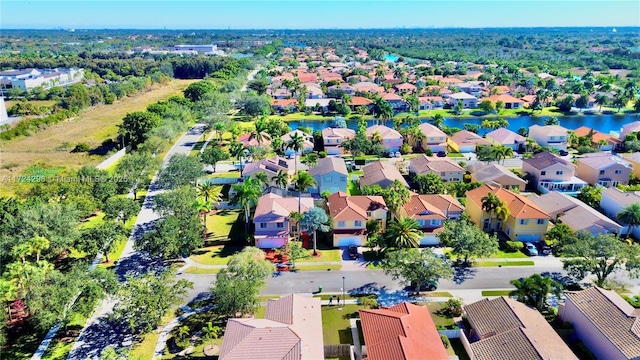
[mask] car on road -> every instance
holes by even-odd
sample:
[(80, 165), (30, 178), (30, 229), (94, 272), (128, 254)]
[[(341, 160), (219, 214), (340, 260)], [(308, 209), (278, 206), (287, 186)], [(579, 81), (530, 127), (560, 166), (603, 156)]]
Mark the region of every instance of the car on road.
[(531, 256), (536, 256), (538, 255), (538, 251), (535, 246), (532, 243), (526, 242), (523, 245), (523, 252), (528, 255)]
[(350, 245), (348, 248), (348, 253), (350, 258), (353, 259), (358, 259), (359, 257), (358, 247), (355, 245)]
[(551, 254), (551, 247), (544, 241), (538, 241), (540, 242), (536, 242), (535, 245), (539, 254), (547, 255)]
[(447, 155), (445, 151), (440, 151), (436, 153), (437, 157), (446, 157), (446, 155)]
[(425, 291), (432, 291), (436, 290), (438, 286), (438, 282), (437, 281), (429, 280), (423, 280), (418, 283), (417, 281), (412, 281), (410, 284), (410, 288), (416, 292)]

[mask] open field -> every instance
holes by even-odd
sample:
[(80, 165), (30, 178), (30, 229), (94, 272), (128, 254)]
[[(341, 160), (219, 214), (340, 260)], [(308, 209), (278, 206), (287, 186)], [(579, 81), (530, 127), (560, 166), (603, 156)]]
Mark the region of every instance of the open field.
[[(146, 109), (149, 104), (165, 99), (172, 95), (180, 93), (193, 80), (172, 80), (169, 84), (162, 86), (157, 85), (150, 90), (133, 97), (126, 98), (111, 105), (104, 105), (89, 110), (70, 120), (59, 123), (28, 137), (21, 137), (2, 143), (0, 150), (3, 165), (0, 169), (0, 178), (17, 176), (31, 165), (41, 163), (49, 167), (63, 166), (69, 168), (77, 168), (87, 165), (96, 165), (105, 158), (103, 156), (69, 152), (76, 144), (83, 142), (88, 144), (91, 148), (98, 146), (105, 140), (113, 138), (117, 132), (117, 126), (127, 113)], [(3, 191), (12, 192), (19, 188), (19, 184), (12, 182), (6, 182)]]
[[(58, 102), (54, 100), (28, 100), (30, 101), (26, 101), (26, 103), (32, 104), (35, 106), (50, 106), (54, 105)], [(7, 110), (8, 110), (15, 105), (22, 102), (23, 101), (9, 100), (5, 101), (5, 105)]]

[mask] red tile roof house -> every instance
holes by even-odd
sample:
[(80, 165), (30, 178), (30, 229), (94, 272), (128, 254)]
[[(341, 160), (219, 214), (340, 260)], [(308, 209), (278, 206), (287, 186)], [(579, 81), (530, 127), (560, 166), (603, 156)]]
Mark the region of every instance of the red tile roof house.
[(432, 157), (423, 154), (415, 158), (414, 158), (409, 161), (409, 172), (411, 176), (432, 173), (440, 176), (444, 182), (458, 182), (462, 181), (465, 173), (465, 170), (457, 163), (450, 158)]
[(382, 94), (382, 98), (388, 102), (395, 112), (404, 112), (409, 110), (409, 106), (407, 102), (404, 101), (402, 97), (396, 94), (390, 93), (384, 93), (386, 94)]
[(402, 94), (409, 93), (413, 93), (417, 91), (417, 87), (415, 85), (408, 83), (402, 83), (394, 86), (394, 90), (395, 89), (397, 93)]
[[(575, 129), (574, 132), (575, 136), (580, 137), (590, 137), (592, 146), (597, 148), (602, 151), (607, 151), (612, 150), (621, 145), (622, 141), (610, 135), (599, 132), (585, 126)], [(603, 145), (599, 144), (601, 139), (606, 143)]]
[(245, 146), (261, 146), (270, 147), (271, 143), (270, 135), (269, 135), (265, 132), (262, 133), (262, 138), (261, 142), (258, 142), (258, 141), (252, 133), (240, 135), (237, 139), (237, 141), (241, 143)]
[(436, 235), (444, 229), (444, 221), (448, 219), (458, 219), (465, 208), (454, 198), (450, 195), (433, 194), (425, 195), (413, 194), (410, 199), (400, 210), (400, 216), (407, 217), (417, 220), (424, 235), (420, 240), (420, 246), (438, 245), (440, 242)]
[(340, 146), (345, 139), (351, 139), (355, 137), (355, 131), (350, 129), (342, 128), (326, 128), (322, 130), (324, 149), (329, 155), (338, 155), (343, 154), (343, 148)]
[(355, 111), (357, 107), (361, 106), (365, 106), (370, 112), (373, 106), (373, 101), (364, 97), (358, 96), (352, 96), (351, 99), (348, 104), (352, 111)]
[(266, 308), (265, 319), (247, 318), (232, 318), (228, 320), (219, 357), (220, 360), (246, 360), (250, 359), (271, 360), (319, 360), (324, 359), (324, 349), (322, 327), (321, 302), (320, 298), (314, 298), (291, 294), (278, 299), (269, 299)]
[(298, 103), (296, 99), (272, 99), (271, 102), (271, 108), (275, 111), (279, 113), (288, 112), (293, 112), (297, 111), (297, 105)]
[(368, 196), (362, 195), (354, 196), (350, 196), (343, 192), (338, 192), (329, 196), (327, 204), (329, 211), (329, 215), (333, 222), (333, 245), (336, 247), (342, 247), (352, 245), (356, 245), (361, 246), (365, 244), (367, 236), (366, 225), (367, 221), (371, 220), (375, 220), (379, 222), (383, 231), (386, 227), (386, 222), (388, 210), (383, 198), (380, 196)]
[(498, 95), (493, 95), (485, 99), (491, 101), (495, 105), (497, 101), (501, 101), (505, 104), (505, 109), (520, 109), (524, 107), (525, 102), (519, 99), (507, 94), (502, 94)]
[(416, 145), (424, 149), (429, 149), (435, 153), (441, 151), (446, 151), (447, 147), (448, 136), (441, 130), (435, 126), (428, 123), (424, 123), (419, 126), (419, 128), (423, 136), (423, 138)]
[(383, 307), (379, 309), (368, 309), (359, 311), (365, 345), (363, 350), (366, 354), (365, 360), (448, 360), (449, 356), (427, 308), (404, 302), (392, 307)]
[(598, 359), (617, 360), (623, 360), (640, 359), (640, 309), (635, 309), (620, 296), (616, 292), (596, 287), (592, 287), (584, 290), (572, 292), (565, 292), (566, 298), (564, 305), (560, 306), (558, 312), (561, 319), (572, 324), (578, 337)]
[(365, 186), (378, 185), (384, 189), (390, 186), (397, 180), (401, 182), (406, 188), (410, 187), (394, 163), (387, 161), (379, 161), (381, 160), (368, 164), (363, 167), (363, 175), (361, 175), (359, 180), (361, 189)]
[(491, 300), (484, 299), (463, 307), (471, 328), (468, 334), (464, 333), (461, 339), (471, 360), (553, 360), (557, 359), (568, 360), (578, 359), (541, 314), (535, 309), (509, 298), (502, 297)]
[(366, 128), (366, 134), (367, 138), (371, 139), (374, 133), (378, 132), (382, 138), (382, 145), (389, 151), (397, 152), (400, 148), (403, 143), (403, 136), (397, 131), (393, 129), (383, 125), (374, 125)]
[(516, 133), (505, 128), (499, 128), (486, 134), (486, 138), (491, 140), (495, 143), (500, 144), (504, 146), (510, 147), (513, 151), (517, 151), (526, 143), (526, 138)]
[[(291, 225), (290, 218), (290, 213), (298, 211), (298, 197), (284, 198), (279, 195), (270, 193), (259, 197), (254, 216), (253, 221), (255, 225), (255, 246), (259, 248), (268, 249), (281, 247), (287, 244), (290, 238), (297, 234), (297, 226)], [(300, 207), (301, 213), (307, 212), (310, 208), (314, 207), (313, 199), (309, 197), (302, 197), (300, 200)]]

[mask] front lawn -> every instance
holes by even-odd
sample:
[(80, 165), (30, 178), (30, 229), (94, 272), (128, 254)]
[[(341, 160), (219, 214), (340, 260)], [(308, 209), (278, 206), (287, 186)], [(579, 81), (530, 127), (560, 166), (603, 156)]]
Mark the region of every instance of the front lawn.
[(535, 265), (534, 261), (530, 260), (519, 260), (517, 261), (477, 261), (473, 262), (473, 266), (480, 267), (492, 267), (513, 266), (533, 266)]
[(207, 265), (226, 265), (228, 262), (231, 256), (241, 251), (244, 246), (226, 245), (217, 245), (215, 246), (205, 247), (194, 251), (190, 258), (194, 261), (200, 264)]
[(418, 305), (427, 307), (436, 326), (447, 327), (449, 328), (455, 325), (454, 319), (446, 316), (443, 314), (443, 310), (445, 307), (445, 302), (430, 302), (426, 303), (422, 303)]
[(481, 293), (482, 296), (509, 296), (510, 294), (513, 290), (483, 290)]
[(206, 225), (208, 233), (208, 241), (213, 241), (218, 242), (223, 241), (227, 241), (232, 239), (246, 241), (245, 239), (239, 239), (240, 237), (244, 237), (244, 225), (243, 223), (244, 219), (241, 215), (241, 210), (220, 210), (213, 214), (208, 215)]
[[(303, 259), (296, 260), (296, 264), (304, 263), (317, 262), (340, 262), (341, 258), (342, 250), (338, 249), (325, 249), (321, 250), (317, 250), (320, 256), (315, 257), (311, 256)], [(309, 250), (309, 255), (313, 254), (313, 250)]]
[(361, 308), (359, 305), (350, 304), (340, 307), (336, 305), (330, 306), (322, 306), (321, 310), (322, 314), (323, 336), (325, 346), (326, 345), (353, 344), (350, 325), (350, 318), (355, 312), (355, 318), (359, 317), (358, 312)]
[(352, 196), (357, 195), (361, 195), (361, 191), (359, 187), (357, 182), (353, 181), (350, 181), (348, 182), (347, 193)]
[(499, 251), (494, 254), (489, 258), (528, 258), (528, 256), (522, 252), (520, 251), (512, 252), (508, 252), (501, 250), (497, 250)]

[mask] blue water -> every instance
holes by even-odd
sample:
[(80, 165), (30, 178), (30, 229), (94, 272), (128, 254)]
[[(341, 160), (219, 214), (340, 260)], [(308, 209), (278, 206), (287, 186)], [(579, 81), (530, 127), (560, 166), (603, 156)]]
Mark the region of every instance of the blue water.
[[(608, 134), (612, 132), (619, 133), (623, 125), (635, 121), (640, 121), (640, 116), (633, 114), (608, 114), (606, 115), (588, 115), (559, 117), (560, 125), (570, 130), (573, 130), (582, 126), (586, 126), (598, 131)], [(522, 127), (528, 127), (535, 124), (544, 125), (544, 121), (548, 116), (533, 117), (529, 116), (518, 116), (516, 117), (504, 117), (509, 123), (508, 129), (515, 132)], [(325, 129), (331, 124), (332, 118), (328, 117), (326, 121), (291, 121), (287, 124), (294, 130), (300, 127), (310, 127), (313, 131)], [(462, 119), (454, 118), (445, 118), (444, 124), (450, 127), (457, 127), (462, 129), (465, 123), (476, 124), (480, 125), (483, 119), (479, 117)], [(356, 131), (358, 120), (346, 120), (347, 127)], [(368, 127), (375, 124), (377, 120), (367, 120)], [(392, 127), (392, 121), (387, 121), (386, 126)], [(427, 122), (428, 118), (421, 118), (422, 122)]]
[(385, 55), (385, 61), (396, 62), (399, 58), (398, 56), (390, 55), (392, 54), (389, 54)]

